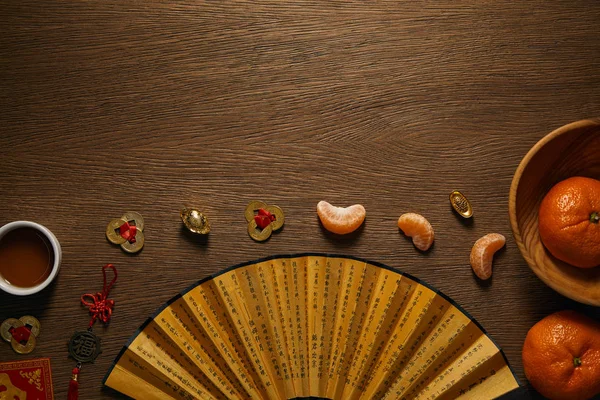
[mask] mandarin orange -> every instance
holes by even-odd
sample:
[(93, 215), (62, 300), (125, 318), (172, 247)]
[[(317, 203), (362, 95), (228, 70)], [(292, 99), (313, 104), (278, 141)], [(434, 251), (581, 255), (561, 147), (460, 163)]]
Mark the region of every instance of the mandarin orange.
[(573, 311), (562, 311), (550, 315), (542, 319), (529, 330), (524, 343), (522, 353), (523, 364), (526, 377), (537, 391), (551, 400), (586, 400), (600, 393), (600, 323), (586, 316)]
[(576, 267), (589, 268), (600, 265), (600, 181), (594, 179), (582, 177), (572, 177), (556, 184), (546, 195), (540, 204), (538, 222), (539, 220), (539, 232), (543, 244), (553, 256)]

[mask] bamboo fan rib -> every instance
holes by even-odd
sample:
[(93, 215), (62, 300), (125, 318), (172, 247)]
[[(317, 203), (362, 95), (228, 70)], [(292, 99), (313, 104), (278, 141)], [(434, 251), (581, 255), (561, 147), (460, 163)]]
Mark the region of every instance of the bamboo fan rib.
[(383, 265), (355, 258), (318, 254), (304, 254), (269, 258), (233, 267), (201, 281), (172, 299), (140, 327), (121, 352), (105, 379), (105, 384), (133, 398), (146, 399), (272, 399), (316, 398), (335, 399), (493, 399), (520, 386), (502, 352), (475, 321), (446, 296), (414, 278)]

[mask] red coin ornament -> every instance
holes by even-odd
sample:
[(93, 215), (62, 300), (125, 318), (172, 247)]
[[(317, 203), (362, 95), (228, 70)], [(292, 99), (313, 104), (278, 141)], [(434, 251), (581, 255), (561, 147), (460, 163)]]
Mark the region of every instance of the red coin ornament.
[(32, 352), (36, 345), (36, 339), (39, 335), (41, 326), (38, 320), (32, 316), (24, 316), (18, 319), (10, 318), (4, 321), (0, 326), (0, 335), (5, 341), (10, 343), (14, 351), (19, 354), (28, 354)]
[(109, 242), (120, 245), (123, 250), (129, 253), (137, 253), (142, 249), (145, 241), (143, 230), (144, 230), (144, 220), (140, 213), (129, 211), (119, 218), (111, 220), (107, 226), (106, 231), (106, 236)]
[(134, 225), (129, 224), (129, 222), (125, 221), (119, 228), (119, 232), (121, 237), (128, 241), (129, 243), (133, 243), (137, 242), (135, 237), (137, 232), (137, 227)]
[(264, 229), (276, 220), (276, 216), (268, 211), (262, 208), (258, 209), (258, 214), (254, 216), (254, 220), (255, 220), (257, 226), (262, 230)]
[(285, 218), (282, 209), (279, 207), (274, 205), (270, 205), (258, 200), (250, 202), (246, 208), (245, 213), (245, 217), (248, 224), (248, 233), (250, 237), (256, 241), (265, 241), (271, 236), (272, 232), (281, 229), (284, 223)]
[[(115, 303), (112, 299), (108, 299), (109, 292), (116, 282), (117, 278), (117, 269), (111, 264), (107, 264), (102, 268), (103, 276), (103, 287), (101, 292), (83, 294), (80, 299), (82, 305), (88, 308), (91, 318), (86, 331), (76, 331), (72, 336), (68, 344), (69, 356), (78, 362), (73, 370), (68, 392), (67, 400), (77, 400), (79, 385), (78, 376), (83, 363), (93, 362), (102, 351), (99, 337), (92, 332), (93, 325), (98, 320), (105, 324), (110, 321)], [(107, 283), (107, 271), (112, 270), (114, 276), (111, 281)]]
[(29, 339), (31, 335), (31, 331), (28, 327), (24, 326), (16, 328), (12, 327), (9, 331), (14, 339), (19, 342), (27, 342)]

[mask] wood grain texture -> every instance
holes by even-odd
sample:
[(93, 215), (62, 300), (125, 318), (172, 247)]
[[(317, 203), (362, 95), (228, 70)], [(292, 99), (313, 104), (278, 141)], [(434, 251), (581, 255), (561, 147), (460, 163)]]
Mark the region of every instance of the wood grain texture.
[[(521, 256), (510, 233), (507, 202), (512, 175), (529, 148), (551, 130), (566, 123), (600, 115), (600, 4), (594, 0), (530, 2), (494, 1), (254, 1), (0, 1), (0, 224), (19, 219), (35, 220), (53, 230), (63, 246), (64, 259), (58, 279), (46, 292), (25, 299), (0, 294), (0, 319), (28, 314), (39, 316), (44, 328), (32, 357), (51, 357), (57, 398), (65, 398), (73, 361), (67, 359), (66, 342), (74, 329), (84, 328), (89, 316), (79, 304), (80, 294), (101, 289), (101, 266), (111, 261), (119, 268), (119, 280), (111, 295), (117, 303), (110, 327), (95, 326), (105, 350), (94, 365), (84, 367), (81, 374), (81, 399), (121, 398), (101, 385), (102, 377), (129, 336), (161, 304), (193, 282), (230, 265), (273, 254), (315, 251), (354, 255), (382, 262), (417, 276), (445, 292), (479, 320), (506, 353), (522, 382), (521, 347), (528, 328), (548, 313), (570, 307), (600, 319), (600, 311), (563, 298), (535, 277)], [(340, 240), (321, 230), (314, 207), (322, 198), (340, 206), (362, 202), (367, 211), (367, 222), (357, 234)], [(103, 237), (106, 224), (129, 209), (146, 216), (146, 246), (140, 254), (129, 257)], [(257, 198), (282, 207), (287, 217), (283, 230), (261, 245), (248, 238), (243, 213), (248, 200)], [(476, 239), (493, 231), (507, 236), (507, 247), (496, 256), (491, 283), (479, 284), (469, 266), (469, 251)], [(411, 211), (424, 214), (435, 228), (436, 240), (430, 252), (420, 255), (395, 227), (399, 214)], [(200, 206), (210, 218), (213, 230), (205, 243), (184, 233), (178, 213), (185, 203)], [(447, 196), (454, 189), (462, 190), (474, 206), (474, 222), (465, 224), (451, 212)], [(17, 359), (8, 346), (0, 346), (0, 361)]]

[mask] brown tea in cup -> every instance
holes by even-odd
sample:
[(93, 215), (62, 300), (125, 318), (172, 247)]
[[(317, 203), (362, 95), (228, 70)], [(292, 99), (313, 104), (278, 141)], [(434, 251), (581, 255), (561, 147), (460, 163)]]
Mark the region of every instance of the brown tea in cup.
[(29, 288), (37, 286), (46, 280), (52, 272), (55, 261), (54, 251), (52, 245), (47, 237), (37, 229), (29, 227), (20, 227), (8, 232), (0, 238), (0, 279), (9, 285), (24, 288)]

